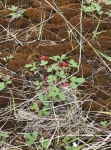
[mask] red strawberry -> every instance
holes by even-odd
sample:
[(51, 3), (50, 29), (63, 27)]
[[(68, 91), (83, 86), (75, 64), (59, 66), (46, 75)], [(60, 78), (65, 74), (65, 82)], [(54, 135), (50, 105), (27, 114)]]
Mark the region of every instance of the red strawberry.
[(66, 83), (63, 83), (64, 88), (65, 87), (69, 86), (69, 83), (65, 82)]
[(46, 60), (46, 57), (42, 55), (40, 58), (40, 60)]
[(45, 80), (48, 80), (48, 77), (46, 77)]
[(63, 61), (61, 64), (64, 68), (65, 67), (67, 66), (67, 63)]

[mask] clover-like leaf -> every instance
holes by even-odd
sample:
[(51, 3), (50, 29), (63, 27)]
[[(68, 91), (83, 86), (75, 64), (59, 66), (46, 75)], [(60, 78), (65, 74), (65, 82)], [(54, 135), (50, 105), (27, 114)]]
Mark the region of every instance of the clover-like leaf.
[(75, 82), (79, 83), (83, 83), (85, 81), (84, 78), (76, 78)]
[(0, 133), (0, 137), (6, 138), (9, 137), (9, 132), (5, 132), (1, 131)]
[(48, 61), (41, 60), (41, 62), (40, 66), (44, 66), (49, 63), (48, 62)]
[(37, 102), (33, 102), (33, 103), (30, 107), (30, 109), (34, 110), (39, 111), (39, 107)]
[(18, 6), (13, 5), (10, 9), (9, 7), (8, 10), (15, 11), (18, 9)]
[(0, 91), (2, 91), (5, 87), (5, 83), (4, 82), (0, 82)]
[(101, 121), (100, 124), (105, 127), (107, 126), (108, 122), (106, 121)]
[(74, 82), (76, 81), (76, 77), (74, 76), (69, 79)]
[(36, 132), (31, 133), (33, 134), (27, 133), (24, 135), (24, 138), (27, 139), (27, 145), (29, 146), (33, 144), (34, 144), (34, 143), (36, 140), (38, 136), (38, 132), (34, 131)]
[(76, 89), (77, 88), (77, 84), (75, 82), (71, 82), (70, 84), (71, 88)]
[(67, 58), (66, 55), (67, 54), (62, 54), (60, 59), (63, 60)]
[(41, 137), (40, 140), (41, 146), (46, 149), (50, 140), (46, 139), (43, 138), (45, 137)]
[(59, 95), (60, 100), (65, 100), (65, 95), (62, 93), (57, 94)]

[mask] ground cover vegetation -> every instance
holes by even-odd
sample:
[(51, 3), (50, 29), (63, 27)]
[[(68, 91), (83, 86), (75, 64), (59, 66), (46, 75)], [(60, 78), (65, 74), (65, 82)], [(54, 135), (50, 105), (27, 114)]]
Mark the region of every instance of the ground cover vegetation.
[(3, 150), (99, 150), (101, 149), (106, 150), (111, 149), (111, 77), (111, 0), (45, 0), (1, 0), (0, 3), (0, 83), (0, 149)]

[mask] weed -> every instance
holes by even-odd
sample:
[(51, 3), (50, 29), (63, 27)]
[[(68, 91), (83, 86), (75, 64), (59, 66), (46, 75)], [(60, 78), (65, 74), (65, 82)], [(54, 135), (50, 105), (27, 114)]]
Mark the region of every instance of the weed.
[(42, 136), (39, 141), (40, 143), (40, 145), (38, 147), (40, 150), (44, 148), (45, 149), (47, 149), (48, 143), (49, 145), (49, 140), (48, 139), (44, 139), (44, 137)]
[[(83, 5), (82, 8), (83, 11), (87, 13), (96, 13), (100, 15), (102, 15), (104, 13), (101, 6), (100, 7), (99, 3), (95, 2), (92, 0), (86, 0)], [(104, 0), (105, 5), (110, 5), (111, 4), (111, 0)], [(107, 14), (110, 18), (111, 16), (111, 12), (109, 11), (105, 12), (105, 14)]]
[(92, 0), (84, 2), (87, 4), (82, 6), (82, 10), (87, 13), (88, 12), (92, 12), (90, 13), (94, 12), (98, 12), (96, 13), (100, 15), (104, 12), (100, 9), (102, 9), (100, 5), (98, 3), (94, 2), (90, 1)]
[(22, 15), (25, 11), (25, 9), (19, 9), (18, 6), (14, 6), (14, 5), (11, 7), (7, 9), (12, 11), (13, 12), (8, 15), (10, 15), (12, 19), (16, 19), (22, 16)]
[(2, 141), (6, 141), (4, 140), (9, 137), (9, 132), (5, 131), (4, 133), (4, 131), (0, 131), (0, 146), (2, 146)]
[(7, 56), (0, 59), (4, 60), (6, 63), (8, 60), (12, 60), (10, 59), (15, 58), (11, 55), (9, 56)]
[[(25, 133), (24, 137), (26, 140), (26, 144), (29, 146), (34, 144), (38, 137), (38, 132), (34, 131), (36, 132), (31, 133), (33, 134), (27, 133)], [(44, 149), (43, 148), (47, 149), (47, 148), (49, 141), (48, 139), (44, 139), (44, 138), (42, 135), (41, 138), (40, 138), (38, 143), (40, 144), (37, 145), (37, 149), (40, 150)]]
[(107, 127), (108, 122), (106, 121), (101, 121), (100, 123), (103, 127)]
[(0, 131), (0, 136), (1, 138), (5, 138), (9, 137), (9, 132), (6, 132)]
[(104, 1), (106, 5), (110, 5), (111, 4), (111, 0), (104, 0)]
[(10, 80), (10, 76), (5, 76), (1, 74), (0, 75), (0, 80), (1, 78), (0, 87), (0, 91), (2, 91), (6, 86), (7, 85), (12, 83), (11, 78)]
[[(65, 96), (60, 88), (69, 86), (73, 89), (76, 89), (80, 83), (84, 82), (84, 78), (77, 78), (74, 76), (67, 80), (68, 74), (68, 72), (71, 68), (73, 71), (73, 69), (78, 67), (77, 63), (72, 59), (68, 61), (65, 59), (67, 59), (66, 54), (62, 54), (61, 56), (56, 55), (58, 56), (48, 57), (54, 61), (56, 62), (48, 66), (48, 61), (47, 61), (45, 56), (41, 56), (40, 58), (41, 62), (40, 62), (39, 66), (42, 66), (42, 70), (48, 74), (46, 78), (45, 76), (44, 79), (45, 81), (40, 82), (38, 80), (34, 82), (35, 90), (39, 90), (43, 88), (41, 87), (44, 87), (44, 82), (45, 82), (47, 86), (45, 87), (48, 89), (44, 94), (40, 94), (38, 97), (41, 104), (41, 107), (37, 102), (33, 102), (31, 106), (30, 105), (30, 109), (35, 110), (38, 114), (40, 116), (44, 115), (48, 115), (50, 114), (49, 107), (50, 103), (47, 101), (55, 101), (59, 99), (61, 101), (62, 101), (66, 100)], [(25, 67), (31, 71), (35, 71), (37, 68), (37, 66), (36, 62), (32, 62), (34, 63), (26, 64)]]

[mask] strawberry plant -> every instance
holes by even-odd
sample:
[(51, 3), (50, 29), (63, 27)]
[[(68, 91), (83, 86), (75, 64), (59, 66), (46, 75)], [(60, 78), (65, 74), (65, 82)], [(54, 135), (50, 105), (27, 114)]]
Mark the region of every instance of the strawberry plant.
[[(61, 54), (63, 55), (59, 56), (48, 57), (54, 61), (54, 63), (50, 65), (49, 65), (47, 60), (46, 57), (47, 56), (41, 56), (40, 59), (40, 64), (37, 65), (36, 61), (29, 64), (24, 65), (26, 66), (24, 67), (28, 69), (28, 70), (33, 72), (34, 70), (36, 73), (37, 67), (42, 67), (43, 73), (48, 75), (46, 77), (44, 74), (44, 82), (42, 78), (41, 81), (36, 80), (33, 84), (34, 84), (35, 88), (36, 91), (40, 90), (43, 88), (48, 89), (43, 94), (39, 94), (38, 98), (40, 103), (40, 105), (39, 106), (38, 102), (33, 102), (31, 106), (30, 107), (31, 110), (35, 110), (36, 113), (40, 116), (45, 115), (49, 115), (50, 113), (49, 108), (50, 104), (49, 101), (54, 101), (58, 100), (62, 101), (66, 100), (66, 98), (62, 90), (63, 87), (71, 87), (72, 89), (76, 89), (83, 81), (84, 83), (84, 78), (78, 78), (74, 76), (70, 77), (72, 78), (67, 79), (70, 74), (69, 73), (70, 70), (74, 71), (74, 68), (78, 68), (78, 66), (76, 62), (73, 59), (67, 60), (66, 54)], [(44, 84), (45, 82), (45, 86)]]

